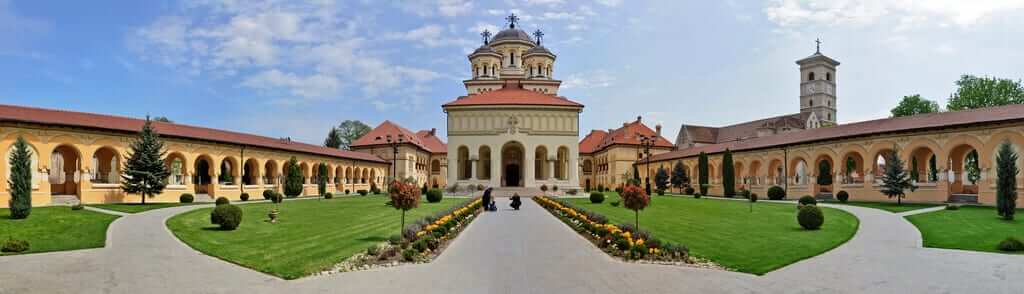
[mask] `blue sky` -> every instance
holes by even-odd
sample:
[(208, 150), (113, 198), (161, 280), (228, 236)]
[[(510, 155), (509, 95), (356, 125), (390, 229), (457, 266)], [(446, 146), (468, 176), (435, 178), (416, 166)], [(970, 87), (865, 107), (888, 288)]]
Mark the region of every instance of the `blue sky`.
[(680, 123), (721, 125), (798, 111), (798, 73), (794, 61), (814, 53), (814, 38), (823, 39), (822, 52), (842, 62), (837, 75), (840, 122), (849, 122), (884, 117), (901, 96), (918, 93), (943, 105), (960, 73), (1019, 79), (1024, 77), (1024, 0), (932, 1), (767, 0), (751, 1), (504, 0), (358, 1), (189, 0), (177, 2), (137, 1), (0, 1), (0, 103), (37, 106), (140, 117), (147, 114), (167, 116), (178, 122), (320, 143), (329, 127), (349, 118), (375, 125), (387, 118), (414, 130), (435, 127), (444, 132), (444, 116), (439, 105), (466, 93), (460, 81), (470, 75), (466, 53), (480, 45), (479, 31), (504, 26), (503, 17), (513, 11), (520, 15), (522, 28), (545, 30), (545, 45), (558, 55), (554, 77), (564, 80), (561, 94), (584, 103), (583, 131), (612, 128), (641, 114), (647, 122), (664, 123), (666, 136), (673, 139)]

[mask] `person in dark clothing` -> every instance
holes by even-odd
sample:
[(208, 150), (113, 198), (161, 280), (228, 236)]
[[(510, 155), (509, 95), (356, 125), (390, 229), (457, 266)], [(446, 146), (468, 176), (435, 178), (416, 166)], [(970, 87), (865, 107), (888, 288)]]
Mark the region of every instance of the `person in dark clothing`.
[(487, 188), (484, 192), (482, 197), (482, 201), (483, 207), (485, 211), (496, 211), (496, 206), (495, 208), (493, 202), (494, 204), (493, 198), (491, 195), (492, 190), (491, 188)]
[(518, 210), (520, 209), (521, 203), (520, 197), (518, 194), (514, 194), (511, 198), (511, 203), (510, 205), (513, 209)]

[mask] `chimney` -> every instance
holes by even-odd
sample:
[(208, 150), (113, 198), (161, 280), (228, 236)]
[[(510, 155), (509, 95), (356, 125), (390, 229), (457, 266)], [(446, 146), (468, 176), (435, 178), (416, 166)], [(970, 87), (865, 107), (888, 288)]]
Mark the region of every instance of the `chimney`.
[[(428, 133), (432, 136), (436, 136), (436, 128), (431, 128), (430, 133)], [(659, 125), (659, 129), (660, 131), (660, 127)]]
[(657, 136), (661, 137), (662, 126), (661, 124), (657, 124), (656, 127), (656, 132)]
[(623, 122), (622, 127), (626, 127), (629, 123), (630, 122)]
[(641, 116), (637, 116), (637, 120), (635, 121), (640, 122), (642, 121), (642, 117)]

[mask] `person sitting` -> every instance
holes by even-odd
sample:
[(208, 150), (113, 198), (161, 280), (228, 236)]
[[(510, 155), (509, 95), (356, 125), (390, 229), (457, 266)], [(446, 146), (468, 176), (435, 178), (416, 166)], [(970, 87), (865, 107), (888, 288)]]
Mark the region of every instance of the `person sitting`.
[(482, 199), (483, 207), (485, 211), (494, 211), (490, 208), (493, 206), (493, 202), (491, 194), (492, 189), (491, 188), (487, 188), (483, 193)]
[(521, 203), (520, 197), (518, 194), (514, 194), (511, 198), (511, 202), (510, 206), (515, 210), (519, 210)]

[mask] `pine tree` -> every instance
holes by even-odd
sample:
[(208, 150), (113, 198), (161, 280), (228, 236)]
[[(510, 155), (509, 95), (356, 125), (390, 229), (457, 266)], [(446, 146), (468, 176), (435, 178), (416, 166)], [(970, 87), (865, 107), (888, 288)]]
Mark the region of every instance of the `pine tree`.
[(901, 205), (901, 199), (905, 197), (905, 190), (909, 189), (912, 193), (917, 188), (913, 183), (903, 166), (904, 164), (899, 156), (899, 151), (898, 147), (894, 145), (892, 153), (886, 162), (885, 171), (881, 178), (882, 182), (882, 188), (881, 192), (891, 198), (896, 197), (898, 205)]
[(31, 212), (31, 195), (32, 183), (31, 158), (32, 154), (27, 142), (19, 135), (14, 145), (14, 149), (9, 159), (10, 177), (8, 181), (8, 187), (11, 197), (9, 201), (10, 216), (14, 219), (23, 219), (28, 217)]
[(997, 168), (997, 188), (996, 197), (998, 214), (1006, 220), (1013, 220), (1016, 209), (1017, 194), (1015, 190), (1016, 184), (1016, 177), (1019, 172), (1016, 162), (1019, 156), (1013, 151), (1010, 141), (1004, 141), (1000, 146), (996, 160)]
[(707, 153), (701, 152), (698, 158), (698, 183), (700, 192), (702, 195), (706, 195), (709, 181), (709, 165)]
[(319, 163), (318, 166), (318, 173), (317, 178), (318, 192), (320, 197), (323, 197), (326, 193), (326, 186), (328, 178), (327, 176), (328, 170), (326, 163)]
[(658, 167), (655, 176), (655, 181), (656, 187), (659, 191), (663, 191), (668, 189), (669, 181), (669, 175), (668, 170), (662, 167)]
[(152, 127), (148, 116), (139, 134), (139, 139), (133, 142), (122, 175), (121, 189), (127, 193), (140, 195), (142, 204), (145, 204), (146, 198), (162, 193), (167, 184), (170, 171), (165, 162), (166, 151), (158, 133)]
[(671, 183), (672, 187), (679, 189), (681, 189), (689, 180), (686, 174), (685, 168), (681, 161), (677, 161), (673, 168), (672, 172)]
[(731, 152), (729, 149), (726, 149), (723, 155), (722, 168), (723, 177), (722, 181), (724, 193), (724, 196), (729, 197), (733, 197), (735, 194), (735, 172), (733, 164), (733, 160)]
[(341, 148), (343, 142), (342, 138), (341, 133), (337, 127), (332, 127), (327, 136), (324, 142), (324, 147), (337, 148)]
[(291, 157), (287, 164), (284, 192), (290, 199), (298, 196), (303, 193), (303, 176), (296, 158), (295, 157)]

